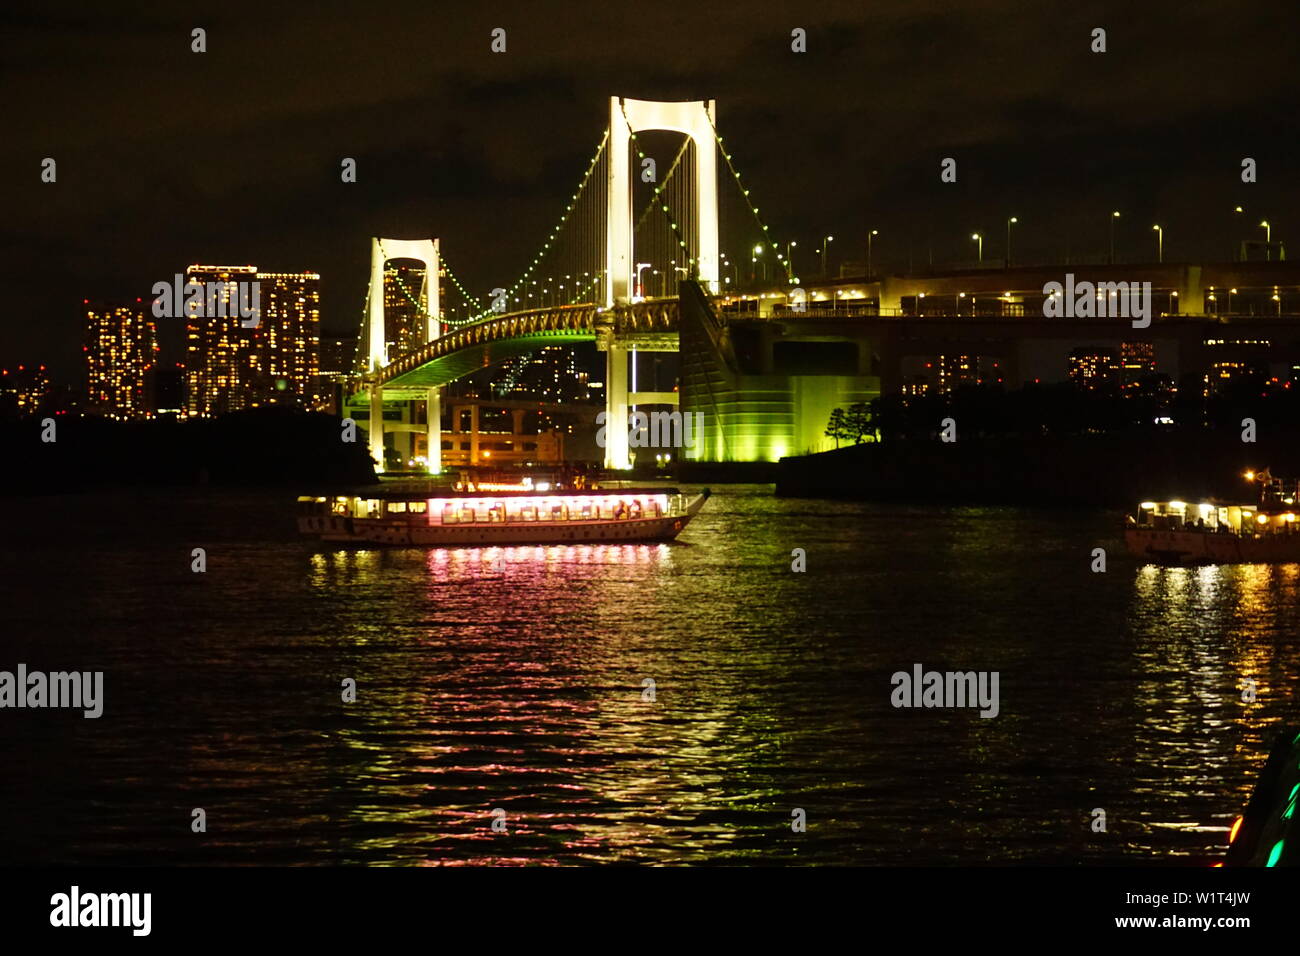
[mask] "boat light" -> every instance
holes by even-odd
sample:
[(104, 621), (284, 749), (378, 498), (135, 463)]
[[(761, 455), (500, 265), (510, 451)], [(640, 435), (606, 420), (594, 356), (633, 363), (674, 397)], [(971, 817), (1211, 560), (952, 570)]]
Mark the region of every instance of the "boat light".
[(1257, 520), (1260, 525), (1268, 523), (1268, 516), (1263, 514), (1257, 515)]
[(1201, 514), (1206, 515), (1210, 514), (1213, 510), (1213, 505), (1206, 503), (1201, 503), (1198, 507)]
[(549, 491), (551, 487), (550, 482), (540, 482), (535, 485), (535, 490), (542, 492)]
[(1169, 507), (1174, 510), (1185, 510), (1186, 506), (1186, 503), (1182, 501), (1169, 501)]
[(1238, 816), (1231, 828), (1228, 841), (1230, 844), (1235, 841), (1244, 818), (1243, 816)]
[(1154, 510), (1156, 507), (1156, 502), (1143, 502), (1140, 504), (1140, 508), (1146, 510)]
[(1292, 513), (1288, 513), (1283, 516), (1283, 520), (1289, 523), (1294, 523), (1296, 515)]
[(1247, 481), (1253, 481), (1255, 477), (1255, 473), (1249, 470), (1243, 474)]

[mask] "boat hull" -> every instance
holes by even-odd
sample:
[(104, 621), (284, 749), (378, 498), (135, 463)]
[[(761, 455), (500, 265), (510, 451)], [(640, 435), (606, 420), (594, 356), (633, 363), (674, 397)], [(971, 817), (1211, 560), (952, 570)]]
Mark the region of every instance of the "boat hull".
[(1289, 533), (1246, 536), (1220, 532), (1137, 528), (1126, 528), (1125, 533), (1126, 545), (1130, 553), (1153, 562), (1165, 564), (1228, 563), (1281, 563), (1300, 562), (1300, 533)]
[(708, 497), (708, 492), (697, 496), (682, 513), (635, 519), (483, 522), (446, 524), (407, 519), (350, 517), (334, 515), (298, 517), (299, 532), (325, 542), (426, 547), (482, 547), (547, 544), (668, 541), (676, 538), (699, 511)]

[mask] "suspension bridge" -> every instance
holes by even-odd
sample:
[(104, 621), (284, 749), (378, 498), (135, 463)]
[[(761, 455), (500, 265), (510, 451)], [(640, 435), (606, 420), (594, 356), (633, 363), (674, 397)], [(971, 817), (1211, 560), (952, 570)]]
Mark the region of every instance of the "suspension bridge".
[[(486, 297), (470, 294), (442, 254), (441, 240), (373, 238), (369, 287), (358, 340), (355, 398), (369, 398), (368, 439), (372, 457), (384, 463), (384, 401), (424, 402), (428, 436), (426, 466), (431, 473), (442, 471), (440, 387), (481, 368), (549, 346), (593, 341), (606, 357), (605, 393), (607, 422), (626, 422), (631, 405), (678, 404), (678, 393), (629, 391), (629, 365), (638, 351), (678, 351), (680, 315), (675, 291), (686, 278), (714, 297), (739, 283), (744, 266), (750, 275), (798, 284), (788, 256), (773, 240), (718, 133), (715, 101), (661, 102), (630, 99), (611, 96), (609, 124), (560, 217), (528, 264), (509, 285), (496, 286)], [(424, 286), (411, 290), (397, 277), (397, 286), (422, 320), (404, 342), (390, 343), (385, 328), (385, 273), (390, 261), (411, 259), (424, 265)], [(612, 470), (631, 468), (626, 429), (608, 428), (604, 465)], [(666, 169), (658, 164), (670, 151), (648, 140), (663, 134), (684, 136)], [(724, 211), (734, 224), (730, 256), (719, 232)], [(719, 160), (735, 187), (720, 201)], [(445, 276), (450, 286), (445, 304), (439, 276)]]

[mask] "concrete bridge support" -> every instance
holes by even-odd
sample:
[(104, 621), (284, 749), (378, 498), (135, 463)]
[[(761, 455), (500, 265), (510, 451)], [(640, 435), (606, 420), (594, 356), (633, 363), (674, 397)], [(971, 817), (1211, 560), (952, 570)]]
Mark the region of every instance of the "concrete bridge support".
[(629, 167), (631, 135), (647, 130), (664, 130), (682, 133), (692, 139), (695, 150), (695, 190), (698, 198), (694, 224), (700, 259), (694, 264), (698, 277), (713, 294), (718, 293), (720, 268), (717, 169), (717, 146), (714, 133), (716, 102), (712, 100), (683, 102), (645, 101), (611, 96), (607, 218), (606, 307), (627, 303), (633, 296), (635, 271), (631, 176)]
[(426, 400), (426, 420), (427, 436), (426, 469), (431, 474), (439, 474), (442, 469), (442, 461), (441, 457), (442, 445), (440, 426), (441, 420), (440, 394), (438, 386), (428, 388)]
[[(425, 266), (426, 282), (426, 318), (425, 341), (430, 342), (440, 337), (440, 239), (405, 240), (374, 237), (372, 241), (370, 292), (368, 303), (368, 317), (367, 372), (376, 373), (387, 365), (391, 357), (387, 355), (384, 302), (384, 277), (386, 264), (392, 259), (409, 259), (421, 262)], [(435, 474), (441, 471), (440, 411), (437, 388), (430, 388), (427, 396), (428, 424), (428, 471)], [(377, 419), (374, 412), (376, 400), (373, 391), (371, 397), (372, 423), (376, 422), (371, 439), (371, 452), (378, 448), (381, 471), (383, 466), (382, 417), (382, 388)], [(379, 435), (376, 447), (374, 434)]]
[(1184, 271), (1182, 286), (1179, 292), (1178, 301), (1175, 305), (1175, 311), (1185, 314), (1196, 315), (1204, 315), (1205, 297), (1205, 291), (1202, 279), (1202, 267), (1189, 265)]
[(604, 466), (609, 469), (625, 470), (630, 467), (628, 439), (628, 350), (611, 342), (606, 351), (607, 367), (605, 384), (606, 396), (605, 419), (605, 455)]
[(377, 472), (382, 473), (386, 468), (385, 462), (383, 428), (383, 389), (381, 385), (375, 384), (370, 387), (368, 438), (371, 457), (375, 460)]

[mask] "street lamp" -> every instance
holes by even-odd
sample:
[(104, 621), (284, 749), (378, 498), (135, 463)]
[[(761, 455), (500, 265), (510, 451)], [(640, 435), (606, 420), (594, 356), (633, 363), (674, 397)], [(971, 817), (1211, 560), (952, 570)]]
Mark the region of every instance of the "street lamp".
[(1007, 233), (1006, 260), (1005, 267), (1009, 268), (1011, 264), (1011, 252), (1012, 248), (1011, 241), (1011, 229), (1012, 225), (1018, 223), (1017, 217), (1013, 216), (1008, 219), (1007, 224)]
[(756, 263), (761, 262), (763, 271), (762, 277), (765, 282), (767, 278), (766, 273), (766, 266), (765, 259), (762, 259), (764, 248), (762, 244), (756, 244), (753, 249), (754, 257), (753, 261)]
[(1152, 227), (1158, 234), (1158, 262), (1163, 263), (1163, 228), (1157, 224)]
[(1266, 229), (1266, 260), (1271, 258), (1271, 227), (1268, 221), (1261, 221), (1260, 227)]
[(793, 267), (791, 256), (791, 252), (792, 248), (797, 247), (797, 241), (787, 242), (786, 260), (792, 271)]
[(879, 234), (878, 230), (869, 230), (868, 237), (868, 243), (867, 276), (869, 280), (872, 274), (872, 238)]
[(651, 267), (652, 263), (647, 262), (643, 263), (638, 262), (636, 269), (636, 285), (637, 287), (636, 294), (644, 299), (644, 288), (642, 280), (642, 273), (643, 269)]
[(823, 279), (828, 278), (827, 267), (827, 247), (828, 243), (833, 241), (833, 236), (828, 235), (823, 239), (821, 251), (822, 267), (822, 273)]
[(1120, 212), (1113, 211), (1109, 220), (1110, 256), (1109, 262), (1113, 265), (1115, 260), (1114, 251), (1114, 220), (1120, 218)]
[(978, 233), (973, 233), (971, 237), (973, 241), (977, 241), (978, 245), (978, 260), (981, 265), (982, 263), (982, 236)]

